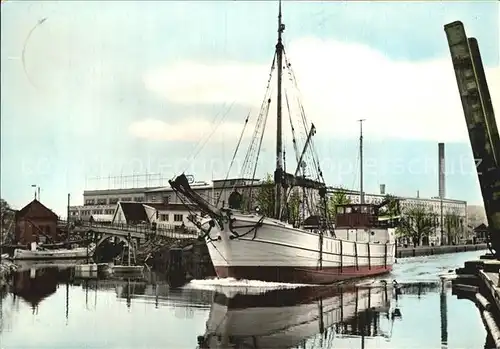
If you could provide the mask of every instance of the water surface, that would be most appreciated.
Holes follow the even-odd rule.
[[[475,348],[484,348],[486,333],[476,308],[470,301],[455,299],[448,284],[441,284],[439,275],[452,269],[463,266],[464,261],[475,258],[484,253],[475,251],[456,254],[400,259],[391,274],[382,278],[366,280],[350,285],[322,287],[301,287],[250,281],[220,280],[195,280],[180,290],[172,290],[155,274],[146,281],[122,280],[78,280],[70,269],[27,269],[16,274],[8,288],[1,293],[0,348],[167,348],[197,348],[201,339],[202,346],[210,348]],[[394,278],[400,284],[398,293],[392,286]]]

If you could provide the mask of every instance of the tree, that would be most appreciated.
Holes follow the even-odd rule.
[[[13,210],[11,209],[9,204],[3,199],[0,199],[0,217],[2,228],[7,222],[7,221],[13,218],[14,214]]]
[[[274,181],[271,175],[267,174],[261,186],[259,187],[255,196],[255,200],[260,210],[260,213],[268,217],[274,217],[275,202],[275,198]]]
[[[288,219],[289,223],[291,223],[295,225],[300,219],[300,209],[301,201],[302,203],[301,197],[298,191],[292,189],[292,190],[288,199],[287,205],[288,213]]]
[[[260,210],[260,213],[268,217],[274,217],[275,203],[275,184],[271,174],[267,174],[262,184],[254,195],[255,201]],[[287,218],[289,223],[295,223],[299,221],[300,217],[300,211],[301,197],[298,191],[292,189],[287,201]],[[244,199],[248,203],[248,198]]]
[[[457,213],[458,212],[451,210],[453,211],[449,211],[445,214],[443,222],[447,232],[448,240],[448,244],[454,242],[456,243],[457,238],[460,234],[462,230],[463,226],[463,222]]]
[[[432,212],[429,208],[421,204],[409,208],[403,211],[403,216],[400,220],[400,225],[398,229],[398,235],[411,239],[415,247],[421,243],[424,237],[429,237],[437,225],[437,215]]]
[[[12,232],[7,231],[10,229],[15,218],[15,212],[10,206],[4,199],[0,199],[0,244],[4,243],[9,236]],[[4,234],[7,233],[7,237],[6,234]]]
[[[347,195],[346,189],[340,188],[336,190],[335,190],[333,194],[329,197],[327,204],[327,211],[330,217],[334,220],[335,220],[336,214],[336,207],[340,205],[346,205],[351,203],[351,200]]]
[[[384,200],[388,201],[387,202],[387,204],[383,207],[385,207],[384,211],[382,213],[383,216],[387,216],[391,218],[400,215],[399,199],[395,196],[388,194],[386,194]]]

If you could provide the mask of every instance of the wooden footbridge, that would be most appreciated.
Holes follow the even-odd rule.
[[[102,224],[90,222],[81,222],[75,225],[72,221],[68,226],[68,222],[62,220],[58,222],[58,226],[63,229],[67,229],[69,228],[70,234],[83,234],[90,237],[99,244],[105,240],[114,237],[118,238],[127,242],[129,239],[133,239],[139,242],[158,236],[174,239],[195,239],[199,234],[194,230],[186,231],[180,231],[173,229],[154,228],[150,226],[142,225],[112,224]]]

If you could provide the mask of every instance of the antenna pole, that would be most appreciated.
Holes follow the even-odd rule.
[[[361,122],[360,123],[360,140],[359,145],[360,165],[360,204],[364,204],[365,202],[364,198],[363,181],[363,123],[366,119],[361,119],[357,121]]]
[[[283,54],[282,34],[286,26],[282,23],[281,0],[279,2],[278,29],[278,41],[276,45],[277,69],[277,123],[276,146],[276,160],[275,183],[276,188],[275,207],[275,217],[279,219],[281,215],[282,185],[282,182],[284,177],[283,170],[283,160],[282,137],[282,76]]]

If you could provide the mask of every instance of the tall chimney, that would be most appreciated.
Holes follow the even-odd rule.
[[[385,186],[386,188],[385,184],[380,184],[380,195],[385,195],[385,188],[386,190]]]
[[[445,186],[445,147],[444,143],[438,143],[438,167],[439,175],[438,173],[439,187],[439,196],[442,200],[446,197]]]

